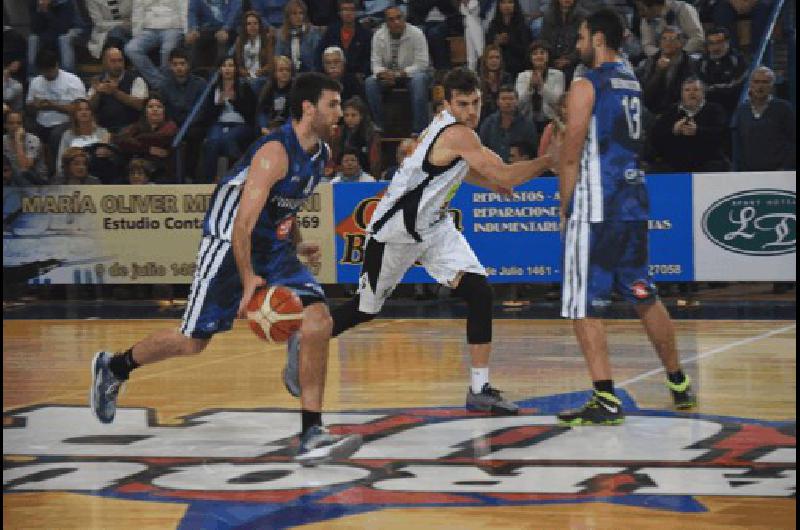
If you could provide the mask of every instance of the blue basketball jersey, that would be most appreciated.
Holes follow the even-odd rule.
[[[642,116],[643,107],[639,82],[629,67],[622,63],[610,62],[586,72],[583,77],[593,83],[595,100],[588,132],[582,156],[578,178],[570,207],[570,218],[584,222],[601,222],[606,220],[627,221],[639,221],[648,219],[648,198],[644,180],[644,174],[639,167],[639,158],[643,145]]]
[[[274,132],[255,141],[247,151],[218,184],[213,194],[204,220],[203,235],[216,237],[225,241],[231,241],[232,229],[242,192],[252,160],[259,148],[271,141],[280,141],[286,150],[289,166],[285,176],[273,185],[252,233],[252,252],[272,252],[286,248],[291,244],[291,233],[296,213],[311,194],[324,175],[324,169],[329,156],[329,150],[326,144],[320,141],[318,151],[310,156],[301,146],[290,121]]]

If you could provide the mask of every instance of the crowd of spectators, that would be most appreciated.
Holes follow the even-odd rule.
[[[3,43],[4,161],[4,181],[22,185],[73,183],[175,183],[177,158],[182,162],[186,182],[210,183],[260,135],[268,133],[288,120],[288,93],[295,74],[306,71],[323,71],[343,84],[343,121],[331,134],[333,157],[326,176],[336,182],[390,179],[414,145],[412,138],[421,132],[440,103],[435,86],[453,62],[450,39],[465,43],[464,63],[479,74],[483,106],[478,133],[485,144],[508,162],[535,156],[564,122],[564,95],[572,79],[582,72],[574,46],[582,17],[600,6],[616,7],[627,26],[622,53],[639,78],[643,92],[647,145],[641,159],[651,171],[752,171],[796,168],[794,111],[790,103],[775,96],[776,74],[762,66],[747,80],[751,46],[763,36],[773,0],[409,0],[203,0],[24,0],[28,4],[29,36],[4,25]],[[389,99],[407,92],[410,128],[396,139],[398,162],[382,159]],[[94,75],[77,75],[76,60],[81,55],[98,62]],[[183,127],[186,148],[175,153],[174,140]],[[749,97],[740,105],[739,96],[747,82]]]

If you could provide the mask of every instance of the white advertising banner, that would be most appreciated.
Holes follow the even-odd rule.
[[[796,172],[753,172],[749,173],[706,173],[693,175],[693,211],[695,266],[695,281],[796,281]]]

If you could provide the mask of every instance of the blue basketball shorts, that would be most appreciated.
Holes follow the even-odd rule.
[[[230,242],[211,236],[205,236],[201,241],[195,274],[189,298],[180,329],[181,333],[192,338],[208,339],[214,334],[231,329],[243,294],[243,289]],[[299,260],[290,246],[285,251],[275,252],[270,254],[254,252],[253,257],[254,272],[265,279],[268,285],[281,285],[291,288],[303,301],[304,306],[319,302],[325,302],[325,296],[322,288],[309,270]]]
[[[611,295],[615,290],[627,301],[634,304],[654,303],[657,298],[657,291],[649,271],[648,252],[648,221],[606,221],[598,223],[582,222],[570,219],[567,225],[564,248],[562,291],[562,317],[576,319],[591,317],[601,317],[611,302]]]

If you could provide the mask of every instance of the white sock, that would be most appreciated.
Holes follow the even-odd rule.
[[[480,368],[472,367],[470,371],[471,375],[471,389],[474,394],[480,393],[484,385],[489,382],[489,367],[484,367]]]

